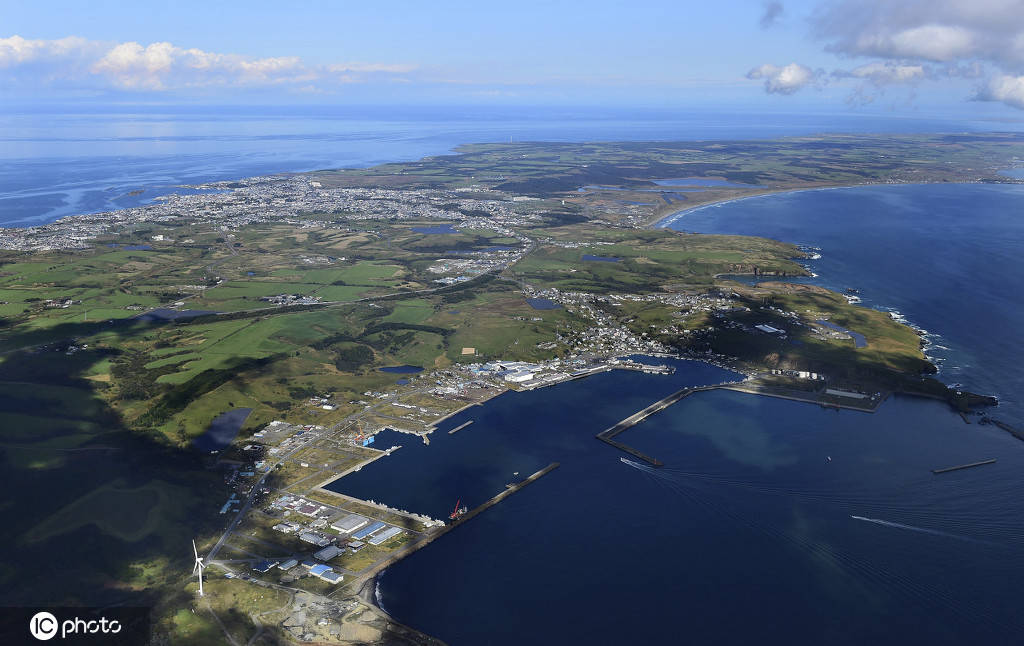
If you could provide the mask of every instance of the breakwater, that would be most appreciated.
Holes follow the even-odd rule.
[[[616,448],[643,460],[654,466],[663,466],[662,462],[614,439],[619,434],[641,422],[650,416],[670,406],[695,392],[709,390],[720,387],[719,385],[711,386],[690,387],[679,390],[624,419],[613,426],[597,434],[596,438]]]
[[[989,459],[987,460],[980,461],[959,465],[936,469],[932,469],[932,473],[936,475],[960,470],[972,468],[980,466],[992,464],[996,462],[996,459]]]

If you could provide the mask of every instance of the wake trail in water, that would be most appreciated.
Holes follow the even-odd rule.
[[[868,559],[854,555],[827,543],[791,532],[750,514],[742,513],[727,501],[715,496],[720,482],[714,483],[684,476],[670,469],[657,468],[620,457],[621,462],[637,470],[666,490],[681,496],[709,515],[761,534],[774,540],[802,551],[817,561],[881,586],[891,594],[924,606],[937,601],[961,616],[982,617],[993,624],[1006,625],[990,609],[969,599],[964,599],[954,592],[904,574]],[[947,535],[942,532],[898,524],[893,524],[897,527]],[[950,535],[952,537],[970,541],[975,539]],[[871,522],[880,522],[875,519],[856,517]],[[879,521],[886,525],[890,521]]]
[[[857,520],[876,524],[888,527],[924,533],[932,535],[945,537],[969,542],[993,545],[991,542],[932,529],[913,526],[885,520],[852,515],[851,518]]]

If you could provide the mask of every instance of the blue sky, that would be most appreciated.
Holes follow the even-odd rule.
[[[770,110],[813,109],[978,114],[1024,117],[1024,4],[1019,0],[811,0],[796,1],[724,0],[717,2],[593,1],[442,2],[239,1],[117,2],[32,2],[0,1],[0,93],[15,101],[103,100],[172,102],[373,103],[467,103],[725,106]]]

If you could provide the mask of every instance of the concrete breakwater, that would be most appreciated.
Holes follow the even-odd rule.
[[[606,443],[645,461],[654,466],[663,466],[663,462],[613,439],[619,434],[641,422],[650,416],[685,398],[695,392],[716,389],[719,385],[709,386],[693,387],[681,389],[637,412],[598,434],[596,438]]]

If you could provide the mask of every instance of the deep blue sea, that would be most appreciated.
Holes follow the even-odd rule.
[[[595,439],[593,435],[681,386],[722,381],[727,372],[697,362],[678,362],[676,375],[661,376],[619,371],[525,393],[508,393],[449,419],[425,446],[418,437],[385,431],[375,445],[402,449],[331,485],[341,491],[444,519],[458,501],[472,507],[555,460],[562,466],[392,567],[379,579],[378,600],[396,618],[456,646],[540,644],[907,644],[1018,643],[1024,632],[1017,596],[1024,576],[1024,497],[1019,496],[1024,453],[1020,442],[994,428],[966,424],[941,403],[895,397],[874,414],[828,410],[812,405],[722,391],[693,395],[617,438],[666,462],[661,469],[631,466],[620,461],[625,454]],[[929,469],[995,457],[995,464],[936,477]],[[450,436],[446,431],[469,420],[475,422]]]
[[[143,106],[0,108],[0,226],[31,226],[74,214],[98,212],[150,203],[155,196],[181,191],[177,186],[281,172],[364,166],[446,153],[459,144],[475,142],[712,139],[746,139],[834,132],[949,132],[1020,129],[1024,124],[1009,122],[970,122],[848,114],[756,114],[733,112],[544,108],[448,107],[369,108],[335,107]]]
[[[806,262],[817,277],[803,280],[837,290],[858,289],[864,305],[894,312],[927,332],[927,354],[939,363],[941,380],[981,393],[996,395],[1002,402],[995,416],[1024,428],[1024,351],[1019,338],[1024,325],[1024,186],[960,184],[859,187],[788,193],[736,201],[689,211],[671,223],[672,228],[694,232],[758,235],[820,248],[821,259]]]

